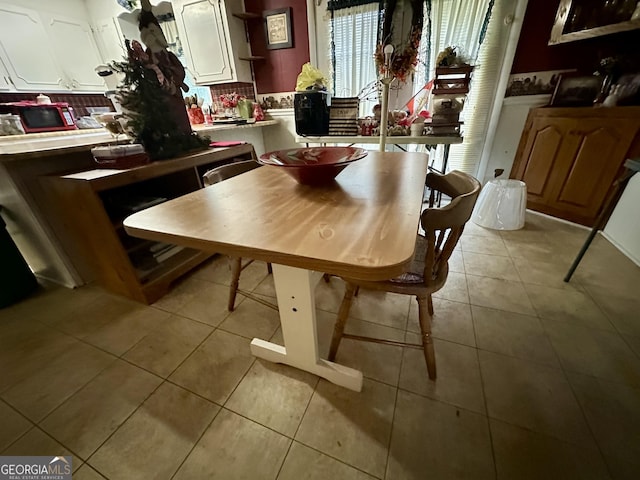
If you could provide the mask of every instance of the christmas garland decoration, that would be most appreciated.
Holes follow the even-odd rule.
[[[418,63],[418,55],[423,26],[423,5],[426,0],[404,0],[410,3],[412,10],[411,26],[406,43],[399,45],[394,45],[394,50],[388,70],[385,61],[383,49],[385,45],[391,43],[393,28],[393,18],[397,3],[397,0],[380,0],[380,12],[382,20],[380,23],[380,29],[378,33],[378,43],[376,48],[375,57],[376,65],[380,74],[385,75],[390,75],[402,81],[406,81],[407,77],[414,71]]]

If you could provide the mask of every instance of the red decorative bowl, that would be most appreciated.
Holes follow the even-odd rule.
[[[266,153],[260,156],[258,164],[280,167],[288,174],[301,184],[310,185],[319,185],[329,183],[345,168],[351,163],[366,156],[368,152],[362,148],[348,147],[310,147],[275,151]]]

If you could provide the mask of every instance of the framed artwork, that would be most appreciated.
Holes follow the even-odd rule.
[[[263,15],[265,25],[266,45],[268,49],[275,49],[292,48],[293,44],[291,18],[291,7],[283,8],[265,11],[264,10]]]
[[[591,106],[601,90],[603,77],[594,75],[590,76],[561,75],[551,99],[550,106],[559,107],[564,107]]]

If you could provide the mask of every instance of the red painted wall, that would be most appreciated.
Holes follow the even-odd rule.
[[[611,35],[551,46],[547,45],[557,9],[559,4],[559,0],[529,0],[511,73],[518,73],[575,68],[582,73],[591,74],[597,67],[600,59],[619,54],[630,54],[637,55],[637,47],[640,43],[640,30],[618,33]]]
[[[264,11],[278,8],[291,7],[293,48],[272,50],[266,49],[266,39],[263,18],[247,20],[249,32],[252,55],[265,57],[265,60],[258,60],[253,63],[257,94],[294,91],[297,77],[301,70],[303,64],[310,61],[306,3],[304,0],[245,0],[245,11],[262,15]]]

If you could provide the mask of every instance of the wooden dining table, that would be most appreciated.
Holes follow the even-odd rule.
[[[332,183],[320,186],[307,186],[298,183],[284,172],[282,167],[265,166],[131,215],[123,221],[126,232],[132,236],[175,244],[202,250],[270,262],[273,266],[273,274],[284,342],[284,346],[253,338],[250,348],[255,356],[274,362],[287,364],[315,374],[341,386],[357,391],[362,389],[362,372],[321,358],[318,352],[314,290],[323,273],[365,280],[381,280],[391,278],[404,272],[412,260],[421,211],[429,155],[422,153],[393,153],[369,152],[366,157],[349,165]]]

